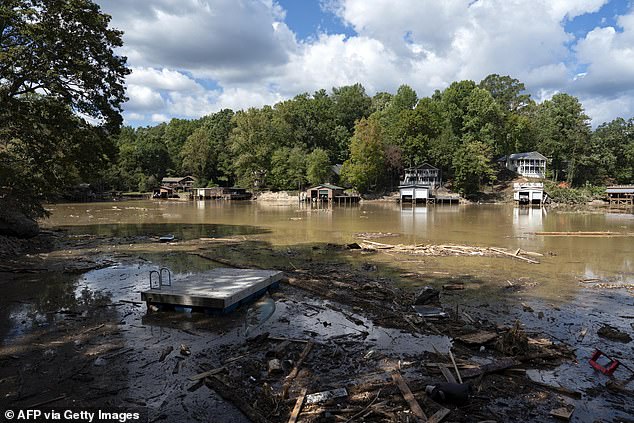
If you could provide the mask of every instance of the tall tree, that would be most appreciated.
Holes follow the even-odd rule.
[[[580,165],[580,160],[587,152],[590,130],[589,118],[584,112],[582,105],[576,97],[563,93],[558,93],[553,96],[551,100],[544,101],[539,107],[536,115],[537,119],[537,128],[539,135],[539,147],[541,152],[551,159],[551,165],[554,179],[559,180],[564,173],[565,179],[571,185],[575,180],[577,171]]]
[[[479,83],[479,87],[488,91],[505,112],[515,112],[526,106],[531,102],[529,94],[525,93],[525,85],[517,79],[506,76],[501,76],[497,74],[490,74]]]
[[[366,94],[365,89],[360,83],[355,84],[332,89],[332,98],[334,102],[334,110],[336,123],[343,126],[349,131],[353,130],[356,122],[361,119],[368,116],[371,112],[372,102],[371,98]]]
[[[109,136],[117,131],[122,121],[121,104],[125,101],[124,78],[129,72],[125,65],[126,58],[113,54],[114,49],[122,45],[121,32],[109,28],[110,17],[100,11],[99,6],[89,0],[4,0],[0,5],[0,187],[0,209],[14,208],[33,218],[46,215],[40,201],[57,193],[81,176],[86,167],[79,163],[90,163],[91,171],[101,165],[113,150]]]
[[[310,184],[317,185],[325,182],[329,182],[329,178],[332,173],[331,166],[327,152],[319,148],[312,151],[306,158],[307,166],[307,179]]]
[[[384,147],[380,125],[374,118],[362,118],[355,126],[355,132],[352,138],[350,148],[350,158],[344,162],[341,173],[342,178],[360,192],[366,192],[376,189],[383,174],[385,164]]]

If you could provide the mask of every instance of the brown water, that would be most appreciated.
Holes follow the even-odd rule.
[[[52,228],[65,228],[69,233],[127,237],[172,234],[181,240],[239,235],[296,251],[304,244],[347,243],[359,240],[359,233],[381,232],[398,235],[376,240],[387,243],[423,243],[502,247],[512,250],[519,248],[544,254],[539,264],[529,264],[510,258],[476,257],[396,257],[389,254],[359,256],[353,252],[345,252],[332,260],[344,259],[380,262],[380,270],[396,278],[405,271],[414,271],[431,277],[415,281],[403,279],[402,284],[441,284],[443,278],[465,281],[465,291],[443,292],[442,301],[449,311],[458,306],[473,316],[509,325],[519,318],[532,332],[546,334],[575,347],[579,365],[565,364],[547,375],[548,379],[571,388],[583,390],[597,387],[606,394],[586,396],[576,403],[574,421],[587,421],[606,416],[625,418],[634,414],[634,400],[611,396],[601,387],[608,379],[589,368],[587,359],[594,348],[599,348],[634,367],[634,347],[603,340],[595,332],[605,322],[631,334],[634,330],[632,290],[623,289],[599,290],[579,280],[595,278],[614,284],[634,285],[634,237],[585,238],[539,236],[538,231],[607,231],[625,233],[634,233],[634,214],[553,211],[498,205],[403,207],[393,203],[376,203],[344,208],[312,209],[298,204],[153,201],[132,201],[112,203],[58,204],[49,206],[51,217],[42,224]],[[67,318],[59,311],[79,305],[122,300],[138,300],[138,292],[147,282],[147,271],[157,265],[170,267],[177,277],[192,271],[205,270],[212,264],[197,257],[176,252],[162,252],[160,248],[155,251],[144,251],[144,262],[119,265],[81,275],[60,275],[58,280],[48,275],[27,275],[0,298],[0,310],[9,327],[0,327],[0,346],[29,347],[28,334]],[[333,330],[352,331],[345,319],[328,309],[297,326],[298,333],[291,333],[286,325],[279,326],[282,318],[298,305],[265,298],[247,309],[221,319],[201,319],[190,315],[153,317],[145,314],[145,307],[120,306],[117,310],[122,323],[127,324],[124,336],[128,345],[135,347],[139,339],[152,341],[168,335],[195,348],[204,348],[197,337],[182,333],[182,329],[202,328],[225,336],[227,341],[263,330],[281,334],[301,336],[307,328],[315,330],[314,319],[335,322],[327,331],[315,336],[332,336]],[[401,352],[412,342],[396,332],[377,327],[368,346],[379,350],[385,346]],[[153,376],[166,373],[164,368],[150,373],[146,356],[139,353],[138,363],[130,364],[130,373]],[[152,398],[164,389],[157,385],[155,391],[146,387],[139,393]],[[426,339],[431,344],[444,350],[446,339]],[[326,248],[312,253],[315,260],[327,259]],[[139,376],[134,384],[146,386],[145,376]],[[588,328],[587,336],[579,342],[578,332]],[[525,312],[521,303],[529,304],[535,311]],[[618,377],[624,379],[629,375],[622,369]],[[173,413],[182,412],[175,405]],[[497,404],[502,410],[509,405]]]
[[[43,224],[54,227],[68,227],[71,232],[107,235],[160,235],[171,232],[181,239],[241,234],[250,235],[274,245],[294,245],[306,243],[346,243],[358,240],[355,234],[366,232],[389,232],[399,235],[379,240],[388,243],[451,243],[478,246],[492,246],[533,251],[548,254],[539,266],[525,264],[514,260],[477,258],[450,258],[430,260],[434,266],[445,267],[471,274],[510,277],[528,276],[552,282],[541,287],[541,295],[554,296],[562,287],[568,290],[571,282],[579,279],[600,278],[628,283],[634,282],[634,236],[594,238],[541,236],[533,233],[543,231],[607,231],[634,234],[634,214],[549,211],[538,208],[519,208],[507,205],[489,205],[414,207],[388,203],[363,204],[357,207],[336,207],[332,209],[314,209],[305,206],[270,203],[147,201],[133,201],[122,203],[61,204],[50,206],[51,217]]]

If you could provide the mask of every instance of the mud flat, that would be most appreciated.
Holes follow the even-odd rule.
[[[80,405],[94,407],[112,406],[147,410],[150,421],[205,421],[222,415],[222,421],[411,421],[422,412],[426,417],[451,421],[552,421],[551,412],[571,413],[571,421],[627,419],[634,414],[631,375],[622,366],[611,378],[591,369],[586,359],[597,346],[631,366],[632,344],[600,338],[597,332],[606,322],[630,334],[632,296],[626,288],[605,290],[593,281],[578,281],[588,300],[577,304],[548,304],[530,295],[540,285],[529,278],[484,280],[455,270],[441,270],[435,260],[458,260],[461,256],[421,257],[391,249],[358,249],[342,244],[317,244],[277,247],[246,234],[159,244],[152,237],[72,236],[57,231],[46,246],[10,261],[2,269],[0,373],[0,403],[8,407]],[[148,285],[149,271],[165,266],[173,270],[175,283],[193,274],[219,267],[279,269],[285,273],[281,285],[257,301],[225,316],[207,316],[197,313],[149,312],[139,295]],[[456,404],[425,393],[425,387],[455,380],[470,384],[468,400]],[[413,306],[418,302],[447,314],[446,318],[422,317]],[[467,260],[496,260],[534,268],[541,266],[501,255],[496,257],[471,257]]]

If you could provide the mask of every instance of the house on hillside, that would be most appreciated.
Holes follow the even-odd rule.
[[[441,181],[440,170],[425,162],[423,165],[406,169],[404,177],[399,186],[400,199],[402,203],[408,201],[415,202],[419,201],[428,202],[432,197],[432,191],[441,185]]]
[[[537,178],[545,178],[547,157],[536,151],[531,152],[516,153],[501,157],[498,161],[499,162],[508,169],[515,172],[524,177]]]
[[[177,177],[164,177],[161,182],[161,186],[170,188],[175,191],[191,191],[196,181],[195,177],[189,176],[181,176]]]

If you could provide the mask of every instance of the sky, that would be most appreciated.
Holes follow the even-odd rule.
[[[128,102],[124,104],[125,124],[136,126],[154,125],[175,118],[197,118],[227,108],[236,110],[276,103],[303,93],[361,82],[370,96],[381,91],[394,93],[401,84],[408,84],[423,98],[445,88],[453,81],[468,79],[478,82],[491,73],[509,75],[522,81],[534,100],[541,102],[561,91],[579,97],[594,126],[618,117],[634,117],[634,4],[627,0],[240,0],[95,0],[112,18],[111,26],[124,31],[124,45],[116,53],[126,56],[132,72],[126,79]]]

